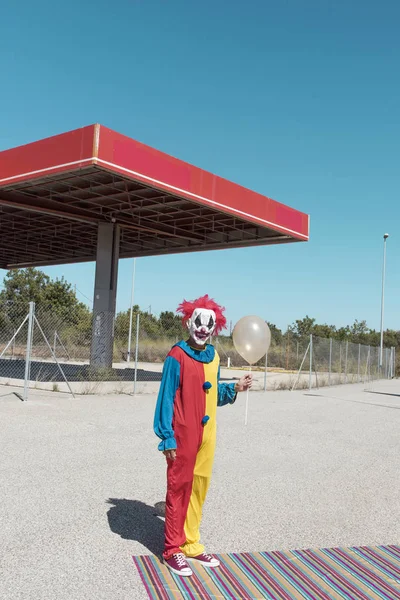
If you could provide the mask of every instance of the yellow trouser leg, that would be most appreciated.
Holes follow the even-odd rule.
[[[193,487],[187,514],[184,526],[186,538],[186,542],[182,548],[185,555],[189,557],[193,557],[203,553],[204,551],[204,546],[200,542],[200,526],[202,515],[202,508],[206,497],[210,482],[210,478],[197,475],[194,475]]]
[[[200,526],[202,515],[202,510],[210,483],[215,450],[216,436],[216,428],[214,422],[214,426],[205,431],[205,438],[196,458],[192,490],[184,527],[186,538],[186,542],[181,548],[185,555],[189,557],[194,557],[204,552],[204,546],[200,544]]]

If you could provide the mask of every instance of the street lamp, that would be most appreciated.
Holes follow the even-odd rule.
[[[380,365],[380,369],[382,369],[383,361],[383,338],[384,316],[384,294],[385,282],[386,260],[386,242],[389,235],[388,233],[385,233],[383,237],[384,241],[383,261],[382,276],[382,286],[381,307],[381,311],[380,344],[380,359],[379,363]]]

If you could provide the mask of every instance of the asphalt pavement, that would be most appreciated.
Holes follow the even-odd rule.
[[[0,469],[1,513],[0,597],[6,600],[145,600],[146,596],[132,562],[131,555],[162,552],[165,463],[151,429],[156,396],[83,396],[73,399],[66,394],[31,390],[29,402],[21,402],[8,385],[0,388]],[[367,392],[362,385],[341,386],[313,391],[250,393],[249,424],[244,426],[244,394],[235,405],[219,409],[219,431],[214,476],[204,512],[202,535],[209,552],[263,551],[277,549],[400,543],[399,444],[400,418],[400,383],[396,380],[374,383]]]

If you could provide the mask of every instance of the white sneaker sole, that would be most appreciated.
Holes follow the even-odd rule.
[[[184,577],[189,577],[193,575],[193,571],[192,570],[182,571],[177,570],[171,567],[167,562],[163,561],[163,563],[170,571],[179,576]]]
[[[205,568],[216,568],[220,567],[220,563],[218,560],[218,562],[213,564],[205,563],[196,559],[186,557],[187,562],[190,562],[198,564],[204,567]]]

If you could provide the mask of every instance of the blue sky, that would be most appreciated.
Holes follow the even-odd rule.
[[[0,28],[0,60],[2,87],[0,98],[0,150],[96,122],[102,124],[311,214],[311,239],[309,243],[137,260],[136,301],[155,312],[175,308],[182,298],[208,293],[227,306],[230,320],[253,312],[283,327],[306,314],[337,326],[365,318],[371,327],[379,328],[383,233],[389,231],[386,298],[386,326],[399,329],[400,189],[400,78],[400,4],[394,0],[370,1],[287,0],[279,2],[264,0],[239,1],[135,0],[56,3],[44,0],[33,3],[24,0],[4,3]],[[47,268],[51,276],[64,276],[89,298],[93,297],[94,264]],[[132,260],[120,261],[118,309],[129,307]]]

